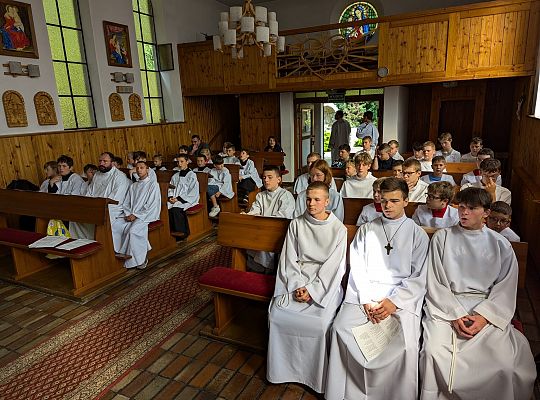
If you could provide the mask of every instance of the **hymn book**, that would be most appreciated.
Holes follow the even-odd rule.
[[[369,321],[367,323],[357,327],[352,328],[353,335],[361,351],[368,362],[379,356],[393,339],[393,338],[399,334],[401,330],[401,326],[398,320],[394,317],[390,316],[379,323],[373,323]]]

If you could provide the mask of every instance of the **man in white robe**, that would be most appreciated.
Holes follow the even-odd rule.
[[[90,197],[94,197],[107,198],[118,201],[118,204],[109,204],[109,215],[111,223],[119,216],[122,211],[122,203],[131,183],[125,174],[112,165],[113,154],[109,152],[105,152],[100,155],[98,169],[93,178],[84,195]],[[70,225],[70,232],[73,238],[81,238],[94,239],[94,225],[88,224],[84,224],[72,222]]]
[[[112,225],[113,244],[116,252],[132,256],[123,263],[126,268],[132,268],[136,267],[142,269],[146,267],[147,263],[147,253],[151,248],[148,238],[148,224],[159,219],[161,204],[161,195],[155,172],[151,178],[149,171],[153,171],[149,169],[146,163],[140,161],[136,163],[136,171],[139,179],[131,185],[122,204],[122,212],[115,220]]]
[[[313,182],[307,189],[307,210],[305,214],[295,219],[290,223],[280,259],[274,294],[269,311],[269,337],[267,373],[268,380],[273,383],[294,382],[305,384],[320,393],[324,393],[328,360],[329,330],[343,297],[341,282],[345,269],[347,242],[347,231],[343,224],[330,212],[325,210],[329,200],[328,188],[323,182]]]
[[[265,190],[257,194],[256,198],[247,214],[250,215],[256,215],[266,217],[278,217],[291,219],[294,211],[295,204],[295,200],[292,194],[287,190],[280,186],[282,180],[279,168],[275,166],[265,166],[263,173],[263,183]],[[273,273],[275,269],[275,254],[272,252],[256,251],[248,250],[247,253],[250,257],[248,260],[248,266],[254,271],[266,273]]]
[[[374,177],[369,170],[373,161],[371,157],[368,153],[361,153],[356,155],[354,159],[357,173],[356,176],[346,180],[340,190],[340,195],[344,198],[372,198],[373,194],[373,183],[378,179]]]
[[[381,182],[381,191],[384,216],[359,227],[350,247],[350,273],[344,302],[333,324],[326,393],[326,398],[330,400],[384,399],[416,400],[418,388],[418,361],[421,315],[423,298],[425,293],[426,261],[429,239],[425,231],[404,215],[408,190],[406,183],[402,179],[390,177]],[[395,318],[402,328],[380,355],[368,362],[359,347],[352,333],[352,328],[367,324],[378,323],[387,318]]]
[[[428,269],[425,314],[423,321],[423,346],[420,358],[420,370],[422,379],[421,400],[442,399],[506,399],[527,400],[531,399],[536,373],[535,365],[527,339],[510,324],[515,312],[518,273],[517,261],[510,243],[500,235],[485,226],[483,221],[489,214],[491,197],[484,189],[470,188],[456,194],[459,207],[460,224],[453,227],[439,230],[433,236],[430,247]]]
[[[420,179],[421,173],[421,165],[419,161],[414,159],[409,159],[404,162],[402,166],[403,170],[403,178],[407,184],[409,189],[408,200],[409,202],[425,203],[427,194],[428,184]]]

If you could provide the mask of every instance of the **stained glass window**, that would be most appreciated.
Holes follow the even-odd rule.
[[[51,47],[53,65],[64,127],[66,129],[90,128],[96,126],[94,106],[85,51],[83,35],[78,4],[78,0],[43,0],[49,39]]]
[[[341,15],[339,21],[341,23],[356,21],[360,21],[366,19],[378,18],[378,14],[374,6],[367,2],[355,2],[346,7]],[[340,29],[340,31],[343,36],[349,38],[357,38],[365,35],[369,38],[376,31],[378,24],[376,23]]]
[[[132,0],[138,53],[141,72],[144,101],[145,103],[147,121],[151,123],[158,123],[164,120],[163,99],[161,83],[161,78],[157,58],[157,45],[151,0]]]

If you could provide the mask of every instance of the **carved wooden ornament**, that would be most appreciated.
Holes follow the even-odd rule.
[[[123,102],[119,94],[115,93],[112,93],[109,97],[109,105],[111,116],[111,120],[114,121],[124,121],[125,119],[123,106]]]
[[[141,98],[138,94],[134,93],[129,96],[129,107],[131,120],[136,121],[142,120],[143,119],[142,110]]]
[[[18,91],[9,90],[4,92],[2,98],[3,106],[5,114],[8,127],[24,127],[28,126],[28,122],[25,107],[24,100],[22,96]]]
[[[53,99],[49,94],[43,91],[35,93],[34,99],[34,103],[38,120],[39,125],[57,125],[58,123]]]

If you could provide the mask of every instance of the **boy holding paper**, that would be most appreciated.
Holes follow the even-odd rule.
[[[408,203],[408,185],[401,179],[391,177],[384,180],[380,187],[383,216],[360,226],[350,248],[350,262],[351,268],[344,302],[333,324],[327,381],[326,399],[337,399],[394,399],[398,389],[400,400],[417,399],[418,383],[418,361],[421,313],[425,290],[426,272],[425,265],[429,242],[427,234],[405,215],[405,208]],[[368,362],[352,334],[352,328],[367,324],[378,324],[388,318],[395,318],[400,326],[400,332],[390,342],[380,355]],[[399,382],[399,388],[394,387],[390,382]]]

